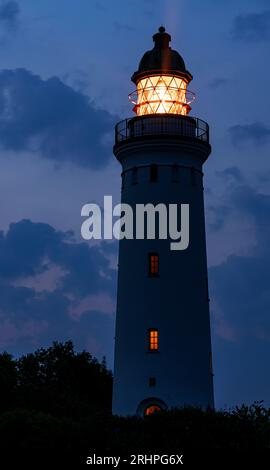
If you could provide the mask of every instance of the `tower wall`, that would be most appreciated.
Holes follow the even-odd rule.
[[[159,403],[168,408],[189,405],[204,407],[213,406],[213,380],[211,366],[211,347],[205,233],[202,166],[210,152],[210,146],[205,142],[194,139],[151,136],[151,138],[128,140],[115,147],[115,154],[122,166],[122,203],[127,203],[135,209],[136,204],[189,204],[190,220],[189,248],[182,251],[171,251],[170,246],[171,240],[128,240],[124,239],[120,241],[115,347],[114,387],[113,392],[113,413],[121,415],[130,415],[143,412],[145,405]],[[160,272],[158,277],[148,277],[148,255],[151,251],[159,253]],[[157,328],[159,333],[159,352],[148,352],[148,328]],[[150,169],[153,164],[157,165],[157,178],[155,182],[150,181]],[[155,378],[156,386],[150,386],[149,378]]]

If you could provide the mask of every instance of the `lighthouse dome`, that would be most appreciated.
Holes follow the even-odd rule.
[[[138,70],[133,75],[131,79],[135,84],[143,77],[155,74],[167,74],[182,77],[188,82],[192,81],[192,76],[186,69],[185,63],[181,55],[170,47],[169,44],[171,40],[171,36],[166,32],[164,27],[162,25],[156,34],[153,35],[153,40],[155,44],[152,50],[145,52],[139,64]]]

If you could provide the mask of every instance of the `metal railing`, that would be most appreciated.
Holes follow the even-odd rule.
[[[160,115],[156,114],[154,115],[141,116],[123,120],[118,123],[115,128],[115,143],[118,144],[124,141],[143,137],[156,136],[179,136],[193,139],[197,139],[209,143],[209,125],[204,121],[195,117],[179,115]]]

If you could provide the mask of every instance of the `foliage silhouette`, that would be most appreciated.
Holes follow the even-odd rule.
[[[132,453],[171,453],[180,449],[195,449],[260,450],[270,449],[270,411],[259,402],[249,407],[244,405],[229,411],[202,410],[194,408],[175,409],[143,418],[134,416],[125,418],[111,415],[112,375],[107,369],[105,359],[100,363],[87,352],[75,352],[72,342],[56,343],[46,349],[39,349],[35,352],[14,360],[7,352],[0,355],[0,449],[16,448],[16,452],[50,451],[73,452],[80,456],[86,455],[90,448],[92,452],[98,451],[103,455],[126,455]]]

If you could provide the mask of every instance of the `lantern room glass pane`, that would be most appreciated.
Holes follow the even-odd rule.
[[[137,83],[137,99],[134,109],[137,115],[158,114],[176,114],[187,115],[190,109],[188,104],[186,95],[187,91],[187,83],[178,77],[170,76],[154,76],[150,77],[144,78]]]

